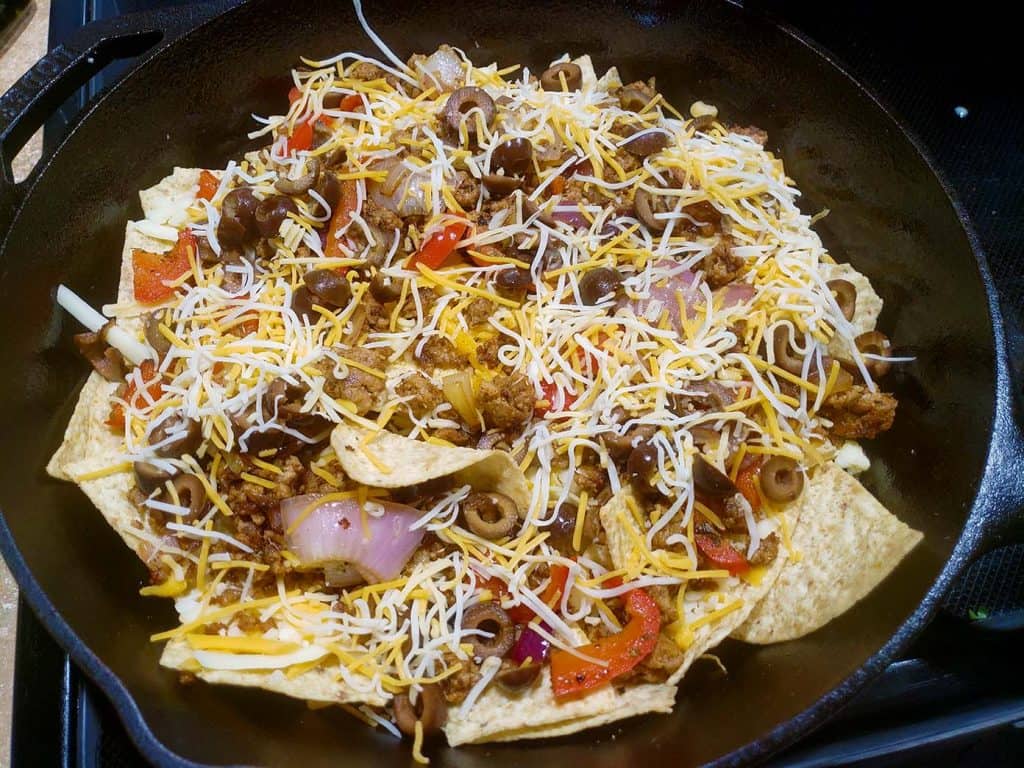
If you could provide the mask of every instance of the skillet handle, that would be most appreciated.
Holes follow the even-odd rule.
[[[994,306],[993,318],[996,323],[997,353],[1003,359],[997,362],[997,404],[988,466],[978,493],[978,526],[976,532],[978,538],[974,551],[979,556],[994,549],[1014,543],[1024,543],[1024,331],[1021,327],[1018,311],[1005,305],[1000,313]]]
[[[0,98],[0,234],[4,230],[33,180],[35,172],[19,184],[14,181],[11,161],[46,120],[74,93],[111,62],[157,52],[192,29],[237,4],[237,0],[220,0],[214,2],[160,9],[91,23],[76,31],[67,42],[56,47],[41,59]],[[42,159],[36,169],[44,165]]]

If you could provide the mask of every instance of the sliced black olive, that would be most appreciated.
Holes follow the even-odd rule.
[[[796,354],[790,345],[791,331],[787,326],[777,326],[773,333],[773,346],[775,365],[791,373],[798,374],[803,372],[804,359]]]
[[[295,202],[289,197],[281,195],[272,195],[259,202],[254,213],[254,219],[259,233],[264,237],[269,238],[277,235],[281,225],[290,213],[294,214],[298,212]]]
[[[222,203],[220,220],[217,230],[217,240],[223,246],[240,246],[256,235],[257,228],[255,218],[255,213],[259,202],[248,187],[239,187],[228,192]]]
[[[555,65],[544,71],[540,78],[541,87],[546,91],[559,92],[563,90],[562,82],[564,78],[566,88],[570,91],[575,91],[580,89],[582,85],[582,69],[577,65],[570,62],[563,62]]]
[[[424,737],[437,735],[447,720],[447,705],[438,684],[429,684],[421,687],[416,696],[415,706],[411,701],[408,693],[401,693],[395,696],[393,702],[395,724],[401,732],[410,737],[415,735],[417,720],[420,724]]]
[[[74,335],[73,340],[78,350],[90,363],[93,368],[106,380],[112,382],[123,381],[126,373],[123,357],[119,351],[107,345],[105,339],[107,331],[112,325],[112,320],[97,332],[86,332]]]
[[[401,280],[396,279],[378,272],[371,280],[369,290],[371,294],[379,303],[384,304],[396,301],[401,297]]]
[[[623,149],[638,157],[646,157],[661,151],[669,145],[669,136],[666,132],[658,130],[659,131],[647,131],[641,133],[635,137],[630,139],[622,145]]]
[[[504,609],[494,602],[477,603],[465,611],[462,622],[462,630],[478,630],[490,633],[492,637],[484,637],[477,635],[468,636],[465,640],[473,646],[472,655],[477,658],[504,657],[511,649],[515,640],[514,624]]]
[[[863,354],[876,355],[887,359],[890,354],[890,343],[887,336],[876,330],[863,333],[856,337],[855,342],[858,350]],[[875,359],[865,359],[865,366],[872,377],[879,378],[887,374],[891,367],[891,363],[886,359],[879,360]]]
[[[542,530],[550,533],[547,541],[550,545],[564,554],[570,555],[576,552],[573,541],[578,513],[578,505],[574,503],[566,503],[557,508],[553,521]],[[595,539],[600,531],[600,520],[596,513],[588,511],[584,519],[579,551],[585,551]]]
[[[493,149],[491,157],[491,170],[499,170],[508,175],[522,175],[528,172],[532,167],[533,147],[529,139],[518,137],[507,140]]]
[[[605,267],[601,267],[587,272],[579,281],[579,292],[583,304],[590,306],[598,304],[601,299],[616,292],[622,281],[622,276],[615,270]]]
[[[638,424],[633,427],[623,434],[612,432],[602,434],[600,439],[611,457],[617,461],[626,460],[636,446],[651,439],[657,432],[657,426],[646,424]]]
[[[274,403],[280,401],[280,404],[300,402],[305,396],[308,391],[308,387],[302,383],[292,383],[281,377],[277,377],[267,387],[265,400],[272,409]]]
[[[322,171],[314,189],[333,210],[337,205],[341,196],[341,185],[335,173],[330,171]],[[320,210],[321,206],[317,203],[314,210],[315,215],[324,215],[325,211]]]
[[[852,321],[856,311],[857,297],[857,293],[856,288],[853,283],[844,279],[835,279],[827,282],[826,284],[829,290],[835,294],[836,301],[842,314],[846,320]]]
[[[626,465],[627,472],[632,479],[642,481],[647,480],[658,467],[658,452],[655,446],[649,443],[641,443],[631,450]]]
[[[538,678],[542,668],[541,664],[530,663],[525,665],[512,668],[498,673],[495,679],[502,687],[511,692],[517,692],[533,685]]]
[[[694,457],[693,470],[693,478],[696,489],[707,496],[715,498],[728,498],[739,492],[734,483],[723,473],[698,454]]]
[[[196,236],[197,248],[197,254],[202,264],[209,265],[217,263],[220,259],[213,249],[209,242],[208,238],[201,236]]]
[[[279,178],[274,185],[275,189],[285,195],[299,195],[304,193],[315,186],[319,180],[321,168],[318,158],[310,158],[307,162],[305,172],[297,178],[293,179],[286,177]]]
[[[626,110],[634,112],[639,112],[651,101],[651,97],[643,90],[635,86],[627,85],[620,89],[618,96],[621,107]]]
[[[164,483],[172,478],[172,473],[165,471],[154,465],[147,462],[140,461],[133,464],[137,487],[144,493],[148,495],[158,488],[162,487]]]
[[[471,110],[479,109],[482,114],[484,125],[490,125],[494,117],[495,111],[495,105],[493,100],[483,89],[473,86],[467,86],[458,89],[452,93],[445,105],[443,113],[444,120],[450,130],[457,135],[465,114]],[[471,116],[466,122],[467,133],[471,136],[475,136],[477,128],[477,121],[475,116]]]
[[[634,200],[634,205],[636,210],[637,216],[644,225],[653,232],[662,232],[666,227],[668,221],[654,217],[656,212],[662,212],[659,207],[654,194],[648,190],[643,188],[638,188],[635,193]]]
[[[477,535],[490,540],[497,540],[509,535],[514,529],[519,519],[519,512],[515,503],[509,496],[495,492],[476,492],[469,495],[462,504],[462,513],[470,530]]]
[[[166,418],[153,429],[149,437],[149,444],[154,446],[163,442],[173,434],[179,435],[167,443],[154,449],[156,454],[163,458],[179,458],[184,455],[194,453],[200,447],[202,440],[202,434],[200,422],[196,420],[185,418],[179,411]]]
[[[499,294],[511,298],[521,299],[532,286],[533,282],[531,274],[528,270],[517,267],[499,271],[494,278],[495,286]]]
[[[180,473],[173,478],[172,484],[177,495],[180,505],[190,507],[190,517],[200,517],[207,505],[207,498],[205,489],[202,483],[195,475]]]
[[[281,447],[289,436],[278,430],[271,429],[263,431],[254,431],[245,438],[246,445],[243,450],[239,441],[239,451],[247,455],[258,454],[263,451]],[[253,415],[254,409],[250,408],[246,413],[234,413],[229,417],[232,423],[235,438],[237,442],[254,424]]]
[[[783,503],[791,502],[800,496],[803,489],[804,481],[803,475],[799,470],[795,461],[789,457],[773,456],[761,468],[759,475],[761,489],[766,497],[772,501]]]
[[[337,272],[330,269],[318,269],[306,273],[303,278],[305,285],[314,296],[328,306],[341,308],[347,306],[352,298],[352,290],[349,281]]]
[[[523,183],[523,181],[514,177],[496,174],[485,174],[481,180],[483,185],[491,197],[496,198],[500,198],[505,197],[521,187]]]
[[[163,357],[170,349],[171,343],[159,330],[160,316],[158,312],[147,313],[144,317],[144,334],[147,341],[159,357]]]
[[[300,321],[315,321],[317,314],[313,308],[314,302],[312,294],[305,284],[295,289],[292,295],[290,307],[296,314]]]

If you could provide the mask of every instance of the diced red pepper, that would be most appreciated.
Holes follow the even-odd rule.
[[[429,236],[421,245],[420,250],[409,259],[407,266],[413,268],[418,264],[422,264],[432,269],[438,268],[455,249],[457,244],[462,238],[468,226],[468,221],[460,220],[451,223]]]
[[[211,200],[219,187],[219,179],[211,172],[205,169],[200,172],[198,187],[197,199],[207,200]]]
[[[358,208],[358,188],[355,180],[349,179],[341,182],[339,200],[335,208],[327,232],[324,253],[327,258],[340,258],[345,256],[337,233],[349,224],[352,213]]]
[[[155,363],[151,360],[144,360],[139,368],[142,380],[151,399],[156,400],[162,395],[162,381],[158,375]],[[134,375],[129,375],[122,399],[129,403],[134,408],[142,408],[147,402],[137,388]],[[116,431],[123,432],[125,428],[125,416],[124,407],[119,403],[114,403],[111,408],[106,424]]]
[[[552,410],[553,410],[556,396],[559,388],[554,382],[541,382],[541,388],[545,404],[538,402],[535,407],[534,412],[537,417],[542,417]],[[563,390],[564,403],[561,411],[569,410],[572,405],[579,397],[567,390]]]
[[[727,542],[715,536],[700,533],[694,535],[695,544],[700,551],[711,563],[717,569],[722,569],[728,571],[730,575],[736,576],[746,572],[750,569],[750,565],[745,556],[734,548]]]
[[[631,618],[620,632],[576,649],[579,653],[606,663],[605,665],[585,660],[563,649],[551,649],[551,672],[552,688],[556,698],[565,698],[574,696],[596,687],[633,669],[653,651],[656,645],[661,623],[661,613],[655,601],[643,589],[634,589],[627,593],[625,599],[626,609]]]
[[[186,229],[179,232],[178,239],[175,245],[169,252],[157,254],[139,249],[132,250],[133,278],[133,286],[136,301],[145,304],[156,304],[164,301],[174,293],[174,288],[165,284],[177,279],[191,268],[189,254],[195,254],[197,245],[195,237],[190,230]]]
[[[298,86],[294,86],[289,89],[288,95],[288,99],[289,103],[293,103],[301,96],[301,90]]]
[[[511,596],[507,586],[502,580],[496,577],[492,577],[482,584],[483,587],[491,592],[495,600],[500,603]],[[505,611],[515,624],[527,624],[536,616],[530,608],[523,604],[519,604],[511,607]]]
[[[757,489],[756,479],[760,469],[760,461],[755,461],[741,468],[737,475],[735,484],[741,493],[751,506],[754,511],[758,511],[761,506],[761,499]]]
[[[569,568],[561,564],[555,563],[550,565],[550,578],[549,582],[541,596],[541,601],[546,605],[553,608],[559,604],[564,592],[569,573]]]
[[[354,111],[363,105],[363,100],[361,96],[357,94],[351,94],[344,97],[340,102],[338,106],[339,111],[350,112]]]
[[[295,124],[287,141],[286,148],[286,152],[290,154],[300,151],[304,151],[308,150],[312,147],[313,139],[313,123],[310,121],[303,121]]]

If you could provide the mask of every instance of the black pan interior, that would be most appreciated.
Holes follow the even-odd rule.
[[[536,69],[566,51],[591,54],[598,69],[617,64],[626,80],[652,76],[680,109],[698,97],[717,104],[725,120],[762,126],[804,193],[805,211],[832,210],[817,228],[834,255],[867,273],[887,302],[880,326],[916,360],[892,379],[901,404],[896,428],[869,449],[875,461],[865,481],[891,510],[926,533],[925,543],[876,593],[844,617],[804,640],[761,650],[727,642],[720,651],[728,677],[700,668],[686,681],[676,712],[555,741],[436,751],[435,764],[464,767],[522,765],[636,765],[667,758],[676,766],[702,762],[730,753],[808,708],[873,655],[913,611],[944,564],[966,520],[984,463],[994,399],[992,330],[977,262],[948,198],[912,145],[886,114],[828,61],[788,34],[734,5],[707,0],[666,4],[525,1],[484,6],[463,0],[423,0],[416,4],[368,2],[372,24],[402,57],[446,42],[463,47],[476,62],[523,62]],[[53,309],[53,286],[64,281],[98,306],[114,296],[124,221],[140,214],[136,193],[168,173],[173,165],[218,167],[244,147],[251,114],[283,110],[287,71],[300,54],[324,56],[346,49],[374,53],[346,3],[256,1],[203,28],[123,82],[75,132],[40,178],[0,254],[0,319],[6,375],[0,377],[5,439],[0,444],[0,500],[20,550],[48,596],[78,635],[124,683],[155,736],[179,756],[209,764],[405,767],[409,748],[335,710],[308,711],[304,705],[268,694],[201,685],[184,686],[157,665],[159,650],[147,636],[175,624],[170,605],[136,595],[147,574],[76,488],[46,479],[42,467],[58,443],[86,369],[68,341],[76,328]]]

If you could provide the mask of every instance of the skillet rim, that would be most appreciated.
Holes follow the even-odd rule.
[[[990,481],[994,468],[993,453],[1005,438],[1000,431],[1000,417],[1010,411],[1009,370],[1002,315],[987,257],[970,218],[956,192],[922,141],[871,88],[855,78],[837,56],[791,25],[762,10],[745,8],[741,0],[724,0],[739,12],[752,14],[808,49],[871,101],[908,142],[942,190],[966,236],[987,298],[987,318],[993,344],[995,390],[988,447],[977,489],[953,551],[911,615],[904,620],[886,642],[852,673],[808,708],[749,743],[706,764],[715,768],[751,763],[769,756],[812,732],[849,703],[853,696],[881,673],[885,666],[921,632],[937,610],[951,584],[978,553],[992,524],[983,510],[990,494]],[[0,550],[26,601],[49,632],[112,703],[132,741],[146,759],[161,767],[209,768],[211,764],[194,762],[176,753],[157,738],[125,683],[82,641],[56,608],[35,578],[19,550],[4,515],[0,509]],[[43,159],[32,175],[31,187],[26,189],[11,222],[11,229],[49,164],[79,128],[123,83],[136,75],[151,60],[183,47],[197,31],[234,13],[246,2],[224,8],[153,52],[120,79],[89,102],[49,158]]]

